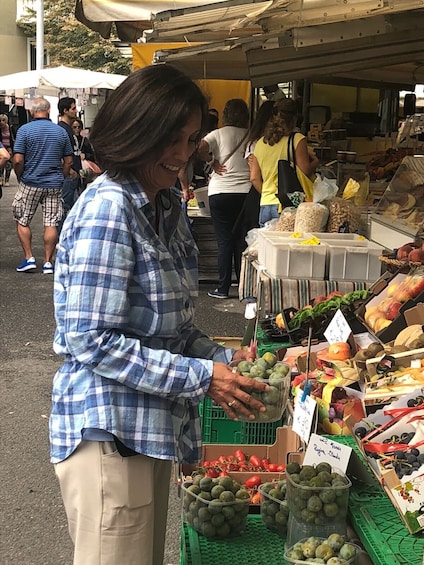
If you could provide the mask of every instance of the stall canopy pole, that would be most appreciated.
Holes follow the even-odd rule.
[[[37,0],[36,17],[36,70],[42,70],[44,65],[44,0]]]

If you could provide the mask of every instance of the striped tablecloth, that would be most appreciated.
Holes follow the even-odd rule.
[[[275,278],[270,276],[258,262],[256,257],[252,257],[245,253],[242,258],[242,264],[239,288],[239,295],[240,301],[249,297],[255,297],[260,305],[261,316],[280,313],[284,308],[292,307],[299,309],[309,304],[313,298],[327,294],[335,290],[345,293],[355,290],[361,290],[369,287],[371,283],[346,281],[339,281],[304,279]]]

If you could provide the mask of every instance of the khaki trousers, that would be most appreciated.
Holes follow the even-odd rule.
[[[114,442],[83,441],[69,458],[55,465],[55,471],[59,481],[63,500],[68,520],[69,533],[74,544],[74,565],[163,565],[170,478],[172,463],[140,455],[121,457],[117,450]]]

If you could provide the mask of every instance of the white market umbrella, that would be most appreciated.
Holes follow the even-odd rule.
[[[116,89],[127,77],[123,75],[99,72],[63,66],[53,68],[47,68],[40,70],[27,71],[0,76],[0,92],[4,92],[11,93],[17,90],[25,90],[33,88],[40,93],[44,93],[56,91],[64,89],[92,88],[107,89]]]

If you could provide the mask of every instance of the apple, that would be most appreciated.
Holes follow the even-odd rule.
[[[392,322],[391,320],[383,318],[378,318],[375,323],[373,330],[377,333],[381,331],[390,325]]]
[[[408,260],[411,262],[416,263],[422,263],[424,260],[424,252],[420,249],[414,249],[409,252],[408,256]]]
[[[402,306],[402,303],[398,301],[393,301],[389,309],[387,310],[386,315],[386,319],[391,321],[395,319],[399,314],[399,311]]]
[[[377,312],[378,308],[378,306],[374,305],[375,306],[371,306],[367,307],[364,316],[364,320],[367,324],[371,326],[371,325],[369,322],[369,318]]]
[[[415,298],[424,291],[424,277],[419,276],[416,276],[412,277],[409,283],[409,290],[411,294],[412,298]]]
[[[392,304],[394,300],[393,298],[386,298],[382,300],[381,301],[378,305],[378,311],[384,314],[386,314],[389,309],[390,309]]]
[[[386,321],[385,315],[381,312],[377,310],[376,311],[372,313],[368,316],[368,320],[367,323],[370,327],[372,329],[376,332],[377,321],[381,319]]]
[[[394,297],[396,293],[400,286],[400,283],[392,282],[394,283],[392,283],[388,285],[386,293],[388,298]]]
[[[400,260],[404,260],[408,259],[410,253],[414,250],[413,246],[409,244],[406,244],[398,248],[396,255],[396,259]]]

